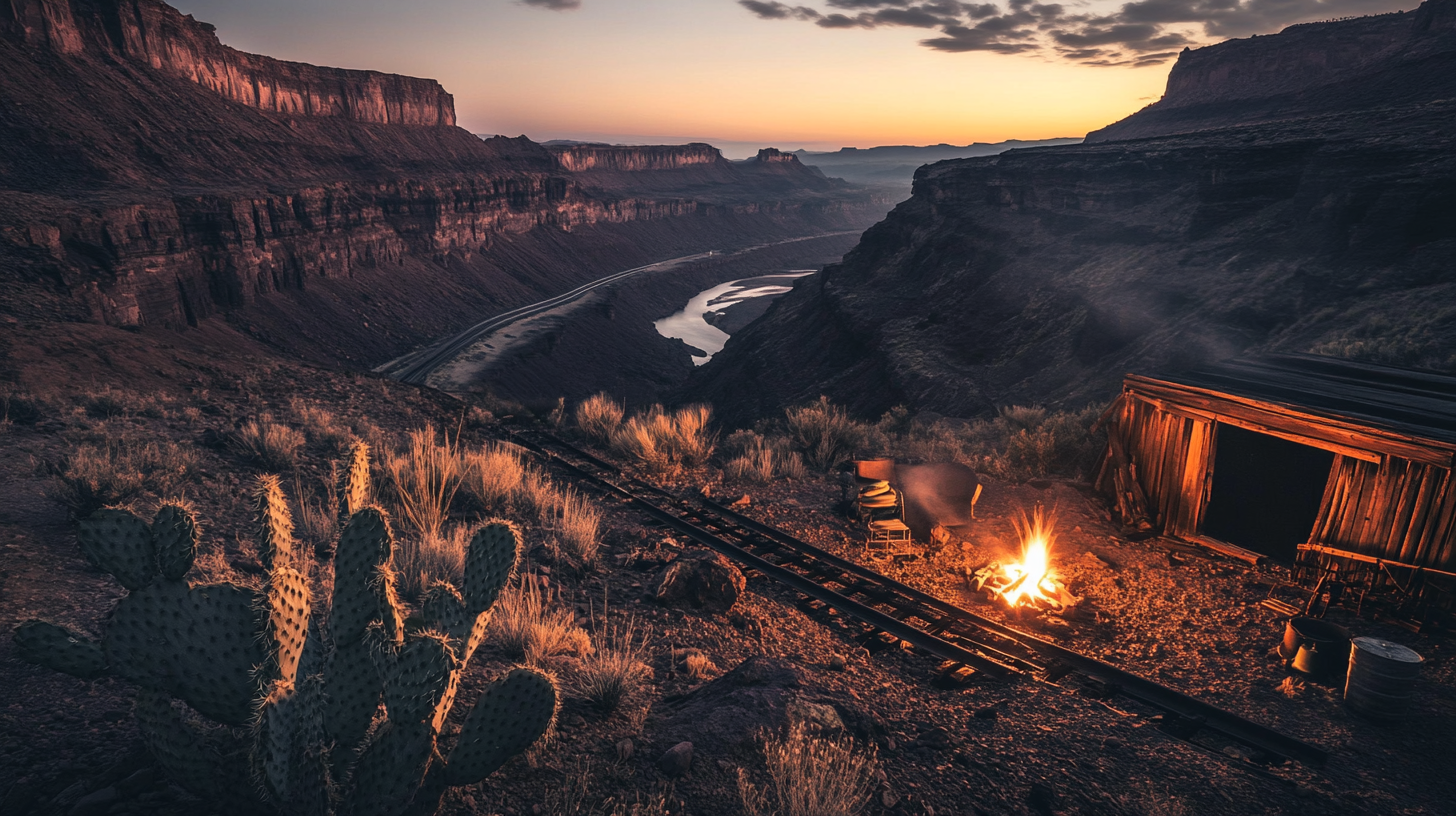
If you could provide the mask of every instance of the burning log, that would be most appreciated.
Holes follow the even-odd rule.
[[[987,591],[992,600],[999,598],[1013,608],[1030,607],[1038,611],[1062,612],[1076,605],[1081,600],[1069,592],[1050,562],[1050,552],[1053,539],[1052,518],[1039,506],[1028,519],[1024,514],[1019,525],[1022,541],[1022,560],[1018,563],[1007,564],[993,563],[976,571],[973,576],[972,585],[976,591]]]

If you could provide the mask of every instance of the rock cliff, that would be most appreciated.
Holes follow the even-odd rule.
[[[0,247],[0,283],[12,293],[0,310],[27,319],[93,320],[117,326],[183,329],[224,314],[290,352],[325,361],[380,362],[492,310],[549,295],[611,270],[611,263],[634,265],[711,246],[864,226],[885,210],[860,190],[754,186],[740,174],[697,196],[677,179],[635,185],[631,180],[692,170],[654,171],[648,162],[621,160],[609,179],[569,172],[559,155],[523,138],[480,139],[454,125],[450,97],[434,81],[292,64],[238,52],[220,45],[209,27],[152,0],[6,0],[0,14]],[[638,155],[684,156],[678,148],[642,148]],[[432,305],[420,297],[433,286],[450,291]],[[729,164],[707,147],[712,162]]]
[[[1006,152],[996,157],[948,161],[920,168],[912,196],[867,233],[843,262],[803,281],[699,372],[684,396],[711,400],[730,418],[747,420],[823,393],[871,417],[899,403],[952,416],[984,415],[1010,403],[1077,404],[1111,398],[1125,371],[1163,372],[1256,350],[1311,351],[1451,369],[1456,363],[1456,152],[1456,102],[1437,85],[1411,87],[1412,100],[1379,110],[1333,111],[1259,124],[1241,124],[1239,102],[1228,101],[1234,126],[1181,135]],[[1454,0],[1432,0],[1418,14],[1396,15],[1396,20],[1434,16]],[[1255,40],[1264,51],[1279,52],[1284,34]]]
[[[1154,137],[1248,123],[1288,120],[1323,113],[1350,113],[1456,95],[1456,5],[1444,0],[1431,0],[1412,12],[1401,12],[1329,22],[1293,25],[1277,35],[1234,40],[1194,50],[1185,49],[1170,72],[1163,98],[1134,115],[1087,135],[1088,142]]]
[[[158,0],[8,0],[0,6],[0,32],[12,40],[67,56],[85,55],[120,58],[185,78],[233,102],[283,115],[337,117],[368,123],[443,126],[455,125],[454,99],[434,80],[372,72],[324,68],[244,53],[220,44],[212,25],[197,21]]]
[[[570,172],[603,171],[626,171],[630,172],[676,170],[692,166],[716,165],[726,162],[717,148],[705,143],[691,143],[684,145],[658,146],[622,146],[587,144],[586,145],[548,146],[564,169]]]

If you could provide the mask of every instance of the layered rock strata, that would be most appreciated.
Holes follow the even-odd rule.
[[[1257,350],[1311,351],[1422,366],[1456,368],[1456,131],[1456,103],[1436,84],[1411,88],[1417,99],[1371,112],[1364,108],[1237,126],[1174,136],[1014,151],[996,157],[943,162],[920,168],[912,197],[869,231],[841,264],[804,280],[697,373],[684,397],[713,400],[723,414],[745,421],[824,394],[872,417],[897,404],[954,416],[986,415],[1008,404],[1078,405],[1112,398],[1124,373],[1170,371]],[[1281,35],[1254,39],[1249,64],[1287,57]],[[1435,0],[1395,20],[1443,19],[1456,0]],[[1370,21],[1357,20],[1344,24],[1363,32]],[[1423,49],[1450,41],[1438,34]]]

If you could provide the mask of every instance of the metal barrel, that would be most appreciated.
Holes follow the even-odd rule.
[[[1344,697],[1347,707],[1372,719],[1390,721],[1401,719],[1408,709],[1414,684],[1423,659],[1418,653],[1404,646],[1373,637],[1353,638]]]

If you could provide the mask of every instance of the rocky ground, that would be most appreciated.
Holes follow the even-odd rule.
[[[976,681],[958,689],[935,688],[940,661],[908,649],[864,650],[832,615],[801,609],[792,593],[754,577],[731,612],[704,612],[659,605],[652,597],[663,567],[687,548],[685,542],[619,505],[605,504],[603,569],[581,578],[552,565],[538,529],[525,525],[531,563],[595,637],[630,626],[645,644],[652,675],[645,691],[614,715],[600,716],[574,691],[577,657],[548,660],[566,690],[558,726],[550,740],[480,784],[451,790],[442,812],[474,814],[589,814],[637,801],[640,813],[737,814],[739,768],[764,785],[763,735],[794,719],[840,730],[878,758],[870,814],[1442,814],[1456,791],[1444,765],[1456,710],[1456,683],[1446,641],[1334,612],[1358,634],[1379,634],[1412,646],[1427,658],[1410,721],[1377,727],[1346,712],[1338,689],[1307,682],[1280,690],[1286,674],[1272,653],[1283,623],[1257,604],[1283,573],[1276,567],[1252,568],[1160,541],[1127,542],[1108,524],[1097,500],[1070,483],[988,484],[974,523],[936,553],[877,568],[948,600],[1027,629],[1328,748],[1334,757],[1322,772],[1291,765],[1264,773],[1235,757],[1208,754],[1161,733],[1148,715],[1120,699],[1094,700],[1074,686]],[[128,396],[120,416],[96,417],[93,389],[48,394],[46,413],[36,424],[6,424],[0,442],[0,629],[40,616],[96,635],[120,586],[85,563],[43,468],[79,445],[131,437],[174,441],[195,451],[196,464],[181,489],[201,510],[208,549],[201,561],[211,578],[249,581],[258,568],[250,536],[246,486],[257,469],[215,440],[236,423],[266,411],[286,420],[295,400],[328,405],[359,434],[382,443],[426,423],[461,428],[466,444],[479,444],[495,432],[485,415],[441,395],[371,378],[239,357],[238,362]],[[140,741],[130,712],[134,690],[118,680],[81,681],[21,662],[8,637],[0,641],[0,781],[0,812],[58,814],[221,813],[162,779]],[[1038,502],[1057,511],[1054,563],[1084,605],[1070,620],[1017,616],[967,589],[965,571],[1015,551],[1014,518]],[[727,483],[710,467],[675,484],[730,500],[749,495],[748,513],[846,557],[864,558],[853,526],[833,512],[839,486],[820,475],[761,487]],[[311,443],[284,485],[309,491],[336,452]],[[491,643],[471,665],[465,696],[512,662]],[[684,741],[694,745],[686,770],[661,760]]]

